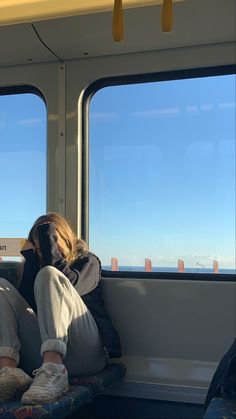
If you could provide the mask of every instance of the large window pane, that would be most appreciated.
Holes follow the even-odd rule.
[[[1,179],[1,187],[0,194],[1,198],[0,213],[0,238],[11,238],[26,237],[32,224],[37,217],[46,211],[46,108],[44,102],[39,96],[30,93],[28,94],[22,94],[4,95],[0,96],[0,157]]]
[[[110,269],[112,256],[118,260],[119,269],[144,270],[145,259],[149,259],[153,270],[170,271],[180,270],[201,272],[214,271],[235,273],[235,75],[230,75],[106,87],[98,91],[91,100],[89,119],[90,167],[89,196],[90,210],[89,215],[90,247],[101,257],[104,268]]]

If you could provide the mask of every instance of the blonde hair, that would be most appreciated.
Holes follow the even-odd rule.
[[[28,240],[33,243],[34,243],[33,235],[36,228],[41,224],[49,222],[54,224],[56,231],[58,235],[58,245],[61,252],[63,256],[68,262],[72,262],[74,259],[85,256],[88,252],[88,247],[85,241],[77,238],[70,225],[68,221],[59,214],[54,212],[50,212],[46,214],[39,217],[34,223],[29,233]]]

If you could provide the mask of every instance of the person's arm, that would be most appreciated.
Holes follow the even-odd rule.
[[[82,258],[75,261],[73,266],[79,271],[79,280],[76,285],[76,289],[78,293],[82,296],[89,293],[96,288],[100,280],[101,274],[101,264],[99,259],[92,253],[88,253],[87,255]]]
[[[21,251],[22,256],[23,255],[24,259],[22,276],[20,280],[19,291],[20,293],[34,310],[36,311],[36,306],[34,298],[34,286],[33,286],[35,278],[40,269],[39,260],[38,256],[32,243],[27,240]]]
[[[76,284],[79,278],[79,274],[77,270],[70,267],[69,263],[67,261],[60,252],[57,241],[58,241],[58,237],[54,223],[45,223],[37,226],[37,236],[40,248],[43,266],[53,266],[62,272],[70,281],[74,285]]]
[[[24,270],[27,268],[37,268],[39,271],[39,259],[34,246],[29,240],[26,240],[23,247],[20,252],[24,258],[25,259],[24,266]]]

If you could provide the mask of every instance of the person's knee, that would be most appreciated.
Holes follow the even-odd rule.
[[[12,285],[9,281],[4,278],[1,278],[0,276],[0,291],[10,290],[10,289]]]
[[[50,283],[50,287],[51,286],[53,282],[57,282],[58,280],[58,271],[55,267],[51,266],[46,266],[42,268],[41,268],[36,277],[34,285],[34,289],[37,289],[42,286],[45,289]]]

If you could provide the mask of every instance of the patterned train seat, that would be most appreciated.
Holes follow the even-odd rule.
[[[69,391],[63,396],[55,402],[42,405],[32,406],[28,406],[20,404],[20,398],[13,402],[0,403],[0,419],[27,419],[29,418],[44,419],[48,418],[55,419],[61,419],[66,417],[84,405],[91,402],[93,398],[103,391],[108,386],[123,376],[125,372],[125,368],[123,364],[117,364],[108,364],[104,369],[104,370],[97,374],[85,377],[76,378],[71,381]]]

